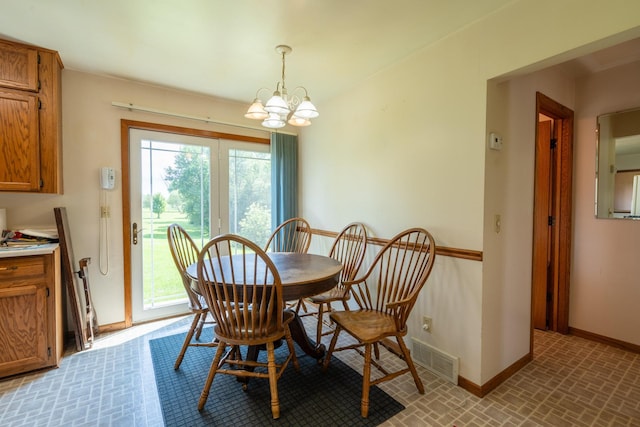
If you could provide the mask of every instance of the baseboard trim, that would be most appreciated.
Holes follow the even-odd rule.
[[[485,396],[509,378],[532,360],[532,353],[528,353],[517,361],[498,374],[481,386],[474,383],[461,376],[458,377],[458,385],[467,391],[481,398]]]
[[[586,339],[597,342],[609,345],[618,348],[633,352],[634,353],[640,354],[640,345],[630,343],[594,333],[571,327],[569,327],[569,334]]]
[[[126,324],[123,320],[122,322],[118,322],[104,325],[99,325],[99,333],[113,332],[122,330],[126,329]]]

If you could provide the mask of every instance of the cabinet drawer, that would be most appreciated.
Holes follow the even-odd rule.
[[[28,90],[34,92],[38,92],[38,52],[35,48],[31,48],[26,46],[0,42],[0,86],[22,90]]]
[[[39,256],[28,256],[26,257],[20,257],[0,259],[0,283],[17,279],[36,276],[44,276],[45,272],[45,266],[43,257]]]

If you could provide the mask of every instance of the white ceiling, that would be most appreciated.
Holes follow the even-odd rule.
[[[0,0],[0,36],[58,51],[66,69],[106,75],[147,82],[247,102],[251,101],[259,87],[274,88],[280,76],[281,57],[275,52],[275,45],[288,44],[294,49],[287,57],[287,87],[305,86],[314,101],[332,96],[418,50],[498,9],[512,0],[210,0]]]
[[[281,58],[275,51],[275,45],[286,44],[294,48],[286,63],[287,86],[291,89],[301,85],[306,87],[314,102],[331,97],[420,49],[501,8],[513,0],[171,0],[0,0],[0,37],[36,45],[58,51],[66,69],[117,77],[202,93],[250,103],[259,87],[274,89],[280,77]],[[636,40],[619,46],[616,51],[606,50],[565,63],[565,68],[576,75],[597,71],[640,57],[640,43]]]

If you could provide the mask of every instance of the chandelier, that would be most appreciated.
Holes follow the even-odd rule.
[[[291,47],[284,45],[277,45],[275,51],[282,56],[282,70],[281,81],[277,83],[276,88],[272,95],[264,105],[259,95],[262,90],[270,91],[266,88],[261,88],[256,92],[256,96],[244,117],[258,120],[262,120],[262,126],[273,129],[282,128],[288,123],[294,126],[309,126],[311,123],[310,119],[320,116],[317,109],[311,102],[306,89],[301,86],[295,88],[291,96],[289,96],[285,83],[285,56],[293,51]],[[305,95],[301,98],[294,94],[300,89]]]

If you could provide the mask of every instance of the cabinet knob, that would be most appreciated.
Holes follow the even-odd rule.
[[[18,269],[18,267],[16,266],[10,266],[8,267],[0,267],[0,271],[14,271]]]

